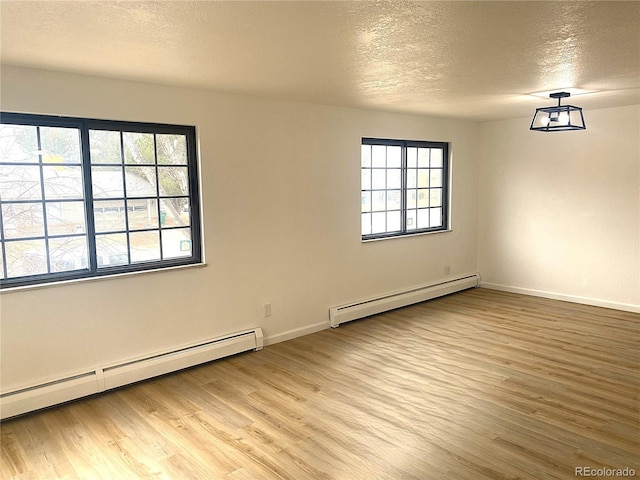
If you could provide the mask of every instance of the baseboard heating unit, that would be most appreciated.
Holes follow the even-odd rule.
[[[6,392],[0,393],[0,418],[4,419],[122,386],[232,355],[252,350],[260,350],[263,346],[263,334],[260,328],[245,331],[168,351],[162,352],[101,367],[77,374]]]
[[[350,304],[332,308],[329,311],[331,328],[336,328],[342,323],[417,303],[459,291],[479,286],[479,274],[472,274],[443,282],[429,285],[425,285],[406,290],[383,295],[373,298],[356,302]]]

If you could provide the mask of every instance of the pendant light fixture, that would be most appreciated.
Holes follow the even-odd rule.
[[[557,106],[537,108],[530,127],[531,130],[546,132],[577,130],[585,130],[586,128],[582,112],[582,108],[570,105],[561,105],[561,99],[569,97],[571,93],[565,92],[550,93],[549,97],[559,100]]]

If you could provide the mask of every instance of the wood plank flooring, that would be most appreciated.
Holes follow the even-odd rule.
[[[334,479],[338,480],[405,479],[501,480],[506,479],[576,479],[576,467],[596,469],[633,469],[640,478],[640,315],[478,288],[419,304],[243,354],[6,422],[1,425],[1,479],[229,479]]]

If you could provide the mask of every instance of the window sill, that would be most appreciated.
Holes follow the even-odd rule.
[[[45,283],[13,287],[8,287],[0,290],[0,295],[32,290],[70,285],[75,284],[88,282],[105,281],[111,280],[124,277],[151,274],[176,270],[192,268],[199,268],[208,266],[205,262],[192,264],[166,267],[148,270],[144,270],[131,272],[116,273],[116,274],[91,277],[67,280]]]
[[[426,235],[432,235],[445,233],[452,232],[452,229],[443,230],[424,232],[418,232],[392,236],[376,238],[368,239],[361,239],[361,243],[366,243],[382,241],[399,239],[416,237]]]

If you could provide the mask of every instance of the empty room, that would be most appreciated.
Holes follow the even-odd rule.
[[[86,479],[305,480],[482,480],[640,477],[640,2],[589,1],[46,1],[0,0],[0,478],[20,480]]]

